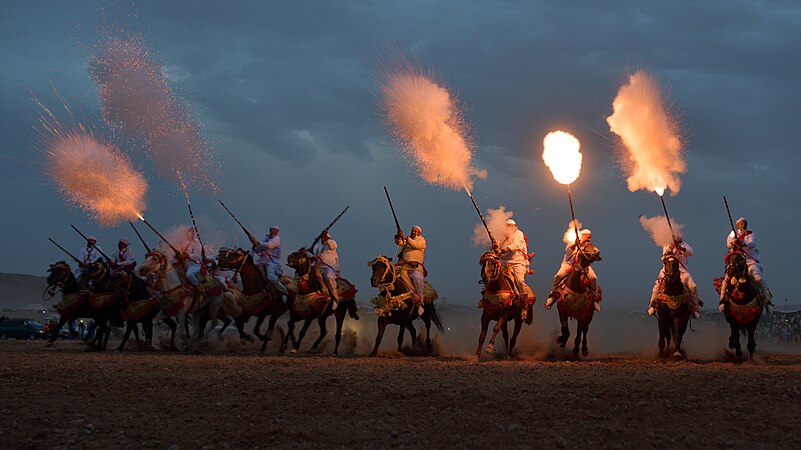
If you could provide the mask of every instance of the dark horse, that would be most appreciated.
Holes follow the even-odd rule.
[[[561,335],[555,340],[563,350],[570,335],[568,324],[568,318],[574,318],[577,322],[576,337],[574,343],[573,353],[578,354],[580,343],[582,355],[588,356],[587,333],[594,314],[593,301],[600,301],[601,291],[599,287],[597,293],[588,288],[590,283],[587,274],[588,269],[593,262],[601,260],[600,251],[591,243],[583,244],[573,260],[573,266],[569,272],[556,288],[553,295],[557,296],[557,306],[561,327]]]
[[[749,273],[745,257],[742,252],[734,251],[725,256],[726,265],[724,277],[721,281],[728,280],[723,283],[726,287],[720,303],[724,306],[723,313],[730,325],[731,331],[728,347],[734,350],[737,356],[741,356],[742,352],[740,344],[740,334],[746,331],[748,338],[747,348],[749,352],[749,357],[753,358],[756,346],[755,337],[755,330],[762,314],[763,307],[760,301],[759,291]],[[722,288],[716,283],[718,291]]]
[[[98,261],[88,265],[82,272],[78,282],[85,286],[90,286],[87,295],[87,299],[95,321],[96,331],[89,347],[98,350],[104,350],[107,345],[111,332],[108,322],[118,322],[120,318],[119,313],[119,308],[124,295],[117,291],[107,288],[111,273],[110,269],[104,262]]]
[[[424,311],[422,316],[418,316],[418,307],[411,299],[412,289],[410,283],[403,282],[398,275],[396,270],[390,259],[384,256],[378,256],[367,264],[372,268],[371,285],[379,288],[379,296],[386,303],[390,304],[389,312],[378,316],[378,330],[374,348],[370,356],[376,357],[386,326],[390,324],[399,325],[398,344],[397,350],[401,351],[405,329],[410,332],[413,348],[416,344],[417,336],[413,321],[419,317],[423,320],[426,330],[426,350],[429,354],[432,350],[430,335],[430,330],[432,321],[441,333],[445,331],[433,300],[424,303]]]
[[[64,261],[60,261],[50,265],[48,270],[47,287],[43,296],[43,300],[47,301],[54,296],[57,290],[61,290],[62,294],[62,299],[55,307],[60,316],[58,323],[51,331],[47,341],[46,346],[51,346],[57,338],[60,329],[67,323],[85,317],[92,317],[92,311],[88,304],[86,293],[82,291],[81,286],[72,271],[69,265]]]
[[[358,319],[357,310],[354,297],[356,291],[354,287],[346,296],[341,297],[335,310],[331,308],[332,302],[327,299],[327,291],[319,268],[316,264],[312,264],[312,259],[304,247],[288,256],[287,265],[295,270],[295,279],[297,283],[297,292],[290,292],[290,317],[288,323],[288,333],[284,340],[284,348],[291,337],[293,345],[291,352],[296,353],[312,321],[316,318],[320,329],[320,334],[313,344],[311,349],[316,350],[327,334],[326,321],[329,316],[333,314],[336,320],[335,344],[333,353],[337,355],[341,337],[342,328],[346,314],[350,314],[351,318]],[[296,340],[294,333],[294,323],[301,320],[305,320]]]
[[[669,344],[672,336],[674,350],[673,357],[686,357],[686,352],[682,347],[683,337],[687,328],[691,312],[689,306],[689,294],[681,280],[678,258],[673,253],[668,253],[662,257],[664,265],[664,277],[662,281],[663,285],[661,292],[656,296],[658,322],[659,326],[659,357],[663,358],[668,356],[670,352]]]
[[[480,259],[481,269],[481,281],[484,287],[479,305],[482,309],[481,322],[481,329],[478,346],[475,355],[480,360],[481,350],[488,330],[488,326],[491,321],[497,321],[486,349],[487,353],[494,354],[494,344],[498,331],[502,332],[507,353],[511,358],[523,321],[521,314],[528,307],[526,299],[521,299],[516,290],[515,280],[510,268],[503,269],[499,256],[492,252],[485,252]],[[514,327],[510,343],[508,329],[508,321],[514,321]],[[526,320],[530,325],[532,317],[529,315]]]
[[[152,346],[153,326],[153,321],[160,311],[158,298],[149,291],[146,281],[125,270],[116,270],[110,276],[106,286],[108,290],[117,291],[119,296],[123,299],[119,312],[119,318],[126,322],[126,330],[117,351],[123,351],[132,331],[138,344],[140,345],[138,329],[139,324],[141,324],[146,343]],[[170,317],[164,320],[174,335],[177,325]]]
[[[287,304],[282,299],[277,290],[266,282],[256,266],[250,253],[242,249],[236,249],[223,253],[220,258],[218,264],[221,269],[233,270],[241,277],[243,289],[238,301],[233,298],[227,293],[225,303],[231,302],[238,303],[242,311],[235,315],[234,320],[241,339],[250,340],[250,336],[244,331],[244,325],[250,317],[255,316],[257,320],[253,330],[254,335],[263,342],[261,352],[265,352],[267,343],[272,337],[274,328],[279,317],[287,311]],[[264,319],[269,315],[267,334],[261,335],[260,329]],[[226,305],[227,312],[237,305]]]

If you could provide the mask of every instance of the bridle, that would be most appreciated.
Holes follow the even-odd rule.
[[[378,286],[379,290],[390,290],[392,286],[393,286],[397,279],[397,272],[393,264],[386,257],[380,256],[370,262],[372,263],[369,265],[372,267],[376,264],[380,263],[384,265],[384,270],[381,276],[378,280]],[[387,276],[390,275],[391,281],[384,283],[381,282],[389,277]]]

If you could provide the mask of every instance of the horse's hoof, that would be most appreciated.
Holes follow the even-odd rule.
[[[581,352],[584,357],[588,356],[588,348],[584,347],[585,348],[582,348]]]
[[[673,357],[676,358],[680,358],[684,355],[681,354],[683,353],[678,350],[676,350],[675,352],[674,350]]]
[[[488,345],[485,350],[486,353],[492,355],[494,355],[494,346],[490,345]]]
[[[573,350],[572,350],[574,354],[578,354],[579,352],[579,347],[574,347]]]
[[[739,349],[738,348],[735,352],[735,354],[737,357],[741,357],[742,355],[742,351]]]
[[[289,353],[292,354],[297,354],[298,352],[298,350],[294,348],[290,349]]]

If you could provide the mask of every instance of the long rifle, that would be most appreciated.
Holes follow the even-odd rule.
[[[386,186],[384,186],[385,193],[392,213],[398,234],[400,234],[402,231],[401,227],[398,220],[390,197]]]
[[[247,236],[248,238],[251,242],[256,240],[254,236],[248,231],[236,217],[227,207],[222,201],[218,199],[218,201],[221,205],[236,222],[241,228]]]
[[[471,200],[473,205],[481,220],[484,226],[493,247],[497,246],[497,243],[490,231],[490,230],[477,204],[469,190],[465,186],[465,190]]]
[[[732,229],[734,239],[736,240],[738,238],[735,226],[733,221],[732,218],[726,196],[724,195],[723,197],[727,212],[729,221],[730,221],[730,225]]]
[[[76,257],[75,256],[53,240],[52,238],[48,238],[48,240],[72,258],[76,263],[81,264],[82,262]]]
[[[673,231],[672,226],[666,206],[662,195],[659,195],[666,217],[674,244],[678,243],[677,242],[676,236]]]
[[[142,220],[163,242],[167,244],[176,255],[180,253],[178,249],[171,244],[168,240],[145,219],[141,216],[139,216],[140,220]]]
[[[102,250],[93,244],[92,243],[92,247],[96,249],[109,263],[112,261]],[[86,236],[79,230],[73,225],[69,225],[80,235],[88,242],[89,238]]]
[[[201,246],[201,256],[202,264],[204,264],[207,259],[204,245],[200,235],[192,209],[191,204],[189,197],[188,191],[184,185],[184,191],[186,198],[188,208],[195,233]]]
[[[316,244],[322,237],[339,219],[349,208],[349,204],[335,219],[315,238],[312,244],[308,249],[310,252]]]
[[[131,221],[127,221],[133,229],[148,253],[150,253],[151,249],[145,241],[134,225]]]

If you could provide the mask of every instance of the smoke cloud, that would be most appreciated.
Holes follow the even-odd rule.
[[[507,232],[507,228],[506,221],[512,217],[514,213],[505,209],[505,206],[500,205],[498,209],[489,208],[485,217],[487,224],[493,236],[500,244],[506,236]],[[474,228],[474,232],[471,240],[474,246],[489,246],[491,243],[483,224],[479,223]]]
[[[577,220],[569,222],[569,223],[565,232],[563,235],[563,241],[567,244],[573,244],[576,242],[577,234],[577,229],[580,233],[582,227],[582,223],[576,219]]]
[[[215,187],[213,176],[219,166],[216,154],[202,136],[188,106],[175,95],[161,66],[139,37],[119,37],[110,39],[101,45],[99,53],[91,60],[90,69],[94,82],[98,85],[104,119],[113,128],[119,129],[127,137],[145,143],[149,153],[160,175],[171,178],[180,173],[187,182],[194,186]]]
[[[383,95],[382,104],[386,120],[390,126],[392,134],[402,148],[407,159],[416,169],[419,175],[428,183],[458,190],[463,188],[472,189],[473,177],[486,178],[486,171],[475,168],[471,165],[474,145],[469,138],[469,127],[463,119],[459,106],[445,87],[438,84],[431,77],[406,64],[403,68],[386,72],[380,88]]]
[[[682,186],[679,175],[686,172],[687,167],[682,154],[682,143],[677,121],[667,110],[662,99],[659,86],[654,77],[643,71],[639,71],[630,76],[628,82],[622,86],[613,102],[613,114],[606,119],[611,131],[620,137],[623,149],[621,159],[625,170],[628,174],[627,183],[631,192],[641,189],[662,193],[668,187],[671,191],[671,195],[676,195]]]
[[[661,248],[668,246],[673,242],[673,236],[665,216],[660,215],[650,218],[641,215],[639,219],[644,230],[650,234],[655,244]],[[676,235],[682,235],[684,226],[672,220],[671,224]]]
[[[70,132],[54,135],[45,153],[47,159],[45,169],[46,173],[54,179],[60,191],[69,201],[88,212],[93,219],[103,226],[113,226],[124,220],[133,220],[145,209],[145,196],[148,186],[144,177],[132,167],[130,160],[111,144],[103,143],[89,133]]]

